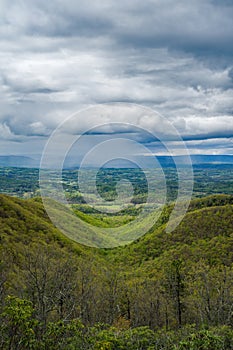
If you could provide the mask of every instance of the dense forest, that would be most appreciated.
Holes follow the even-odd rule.
[[[62,235],[51,223],[39,198],[24,200],[0,194],[0,220],[1,234],[0,257],[0,349],[97,349],[101,350],[116,349],[172,349],[227,349],[233,349],[233,197],[229,195],[216,195],[192,200],[188,213],[173,233],[165,233],[165,226],[173,205],[166,206],[158,222],[146,235],[128,246],[111,249],[99,249],[84,247]]]

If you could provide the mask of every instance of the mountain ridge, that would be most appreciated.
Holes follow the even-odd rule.
[[[28,156],[10,155],[0,155],[0,167],[11,167],[34,168],[40,168],[40,162],[38,156],[34,160],[34,158]],[[201,155],[190,154],[190,158],[193,166],[208,165],[218,165],[233,166],[233,155]],[[175,167],[175,161],[179,165],[185,165],[187,162],[187,156],[172,156],[174,157],[163,155],[159,155],[155,157],[163,167]],[[66,159],[64,164],[64,168],[78,168],[79,166],[74,159],[70,159]]]

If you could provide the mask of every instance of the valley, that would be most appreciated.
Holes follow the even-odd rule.
[[[169,349],[200,349],[200,343],[203,349],[233,349],[233,322],[233,218],[232,169],[195,169],[195,178],[193,198],[184,219],[173,232],[167,233],[166,228],[173,206],[173,191],[176,192],[176,180],[173,170],[169,170],[167,175],[170,192],[170,196],[157,222],[145,235],[128,245],[110,249],[98,249],[79,244],[62,234],[51,222],[39,197],[38,172],[34,169],[1,168],[1,191],[6,193],[8,188],[9,194],[0,194],[0,230],[1,234],[0,257],[0,316],[1,320],[0,337],[0,349],[8,349],[11,341],[11,349],[133,349]],[[131,206],[117,213],[102,213],[92,208],[81,199],[75,180],[77,174],[76,170],[64,172],[64,189],[69,203],[74,209],[77,216],[94,227],[118,227],[134,220],[146,198],[146,182],[144,177],[135,170],[115,169],[105,169],[97,182],[100,193],[106,197],[109,206],[115,195],[115,182],[125,176],[134,183],[134,194]]]

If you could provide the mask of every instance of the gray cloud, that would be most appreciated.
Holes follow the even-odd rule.
[[[0,33],[1,43],[0,66],[0,91],[2,100],[0,115],[0,136],[5,140],[27,140],[31,137],[46,138],[61,121],[71,113],[90,104],[119,101],[138,103],[150,106],[168,118],[177,128],[186,140],[211,139],[222,139],[232,137],[233,95],[233,70],[232,66],[233,50],[233,2],[226,0],[196,0],[195,2],[163,0],[149,0],[145,2],[128,0],[121,4],[111,0],[96,1],[91,3],[72,0],[65,4],[62,0],[10,1],[2,0],[0,7]],[[216,141],[216,147],[220,147]]]

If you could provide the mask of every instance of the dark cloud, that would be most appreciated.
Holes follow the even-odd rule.
[[[214,56],[218,57],[231,56],[233,51],[232,43],[233,39],[233,1],[202,1],[188,2],[184,0],[176,0],[175,5],[173,0],[146,1],[148,2],[125,0],[124,5],[118,4],[113,0],[91,3],[70,0],[68,4],[58,0],[49,1],[33,1],[25,0],[20,2],[12,1],[6,8],[5,24],[19,32],[33,36],[83,38],[95,37],[107,37],[113,44],[115,48],[120,46],[133,48],[142,50],[146,48],[158,48],[165,47],[176,51],[179,50],[207,57]]]
[[[233,84],[233,68],[231,68],[228,73],[228,75],[232,82]]]
[[[149,0],[145,2],[137,0],[127,0],[122,3],[111,0],[88,2],[72,0],[66,2],[59,0],[12,1],[2,0],[0,7],[0,30],[1,44],[0,67],[0,91],[2,99],[0,115],[0,133],[5,140],[47,137],[58,124],[71,113],[90,104],[110,102],[124,102],[137,103],[152,107],[171,121],[186,140],[212,140],[232,137],[233,95],[233,70],[232,66],[233,52],[233,2],[229,0],[198,0],[194,1],[178,0]],[[220,147],[216,140],[216,147]]]
[[[66,17],[62,14],[57,14],[59,15],[53,19],[55,20],[45,25],[41,25],[40,23],[32,23],[26,30],[27,35],[38,35],[54,37],[73,37],[77,36],[82,37],[94,37],[104,35],[108,32],[112,30],[112,23],[106,19],[97,18],[94,16],[80,16],[70,15]]]

